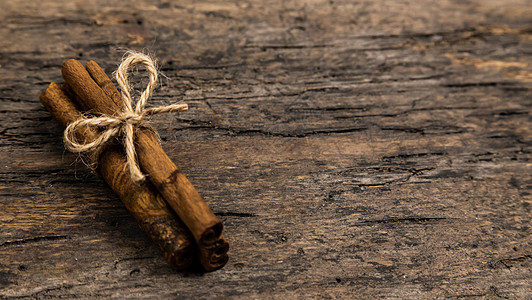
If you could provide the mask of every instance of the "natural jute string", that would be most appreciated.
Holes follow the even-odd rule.
[[[149,108],[145,108],[148,98],[151,96],[158,79],[158,72],[154,61],[147,55],[141,53],[130,51],[122,61],[116,72],[116,79],[120,87],[124,104],[123,111],[119,112],[115,116],[105,115],[89,118],[83,117],[69,125],[64,132],[64,141],[66,146],[70,151],[78,153],[85,152],[90,152],[97,156],[102,150],[105,143],[110,139],[116,136],[123,136],[123,143],[125,148],[127,161],[132,179],[137,182],[145,179],[145,175],[141,172],[137,161],[134,143],[134,136],[135,130],[139,127],[150,127],[144,118],[155,114],[171,112],[179,112],[188,110],[188,104],[175,104],[161,107]],[[141,95],[134,109],[133,108],[132,101],[127,73],[130,68],[139,64],[143,64],[149,73],[149,82],[145,90]],[[76,132],[81,129],[88,127],[94,127],[102,129],[98,138],[92,141],[78,141],[76,138]]]

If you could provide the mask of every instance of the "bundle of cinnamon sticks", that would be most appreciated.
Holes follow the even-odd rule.
[[[228,259],[227,253],[229,246],[222,234],[222,224],[186,177],[165,153],[152,130],[138,127],[135,133],[135,141],[137,156],[141,169],[150,179],[140,183],[133,180],[128,170],[123,147],[117,143],[111,143],[96,155],[89,155],[97,166],[97,171],[119,197],[144,232],[159,246],[168,262],[179,271],[188,267],[197,259],[206,271],[214,271],[224,266]],[[121,112],[124,103],[120,93],[101,67],[95,61],[89,61],[84,67],[78,60],[70,59],[64,63],[62,68],[63,84],[53,82],[40,94],[40,101],[62,126],[66,127],[83,116],[88,114],[113,116]],[[76,131],[76,140],[87,141],[95,140],[99,134],[98,129],[89,127]]]

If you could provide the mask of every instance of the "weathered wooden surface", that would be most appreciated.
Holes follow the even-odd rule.
[[[202,1],[172,2],[124,1],[113,5],[106,1],[1,1],[0,5],[0,164],[0,298],[91,297],[140,297],[343,298],[527,298],[532,292],[530,211],[532,130],[530,113],[532,104],[532,6],[530,1],[382,1],[237,1],[233,3]],[[159,60],[165,76],[151,103],[157,105],[184,99],[191,108],[187,113],[154,117],[154,123],[163,138],[163,146],[221,218],[231,247],[228,266],[212,274],[173,271],[104,182],[63,149],[60,127],[40,105],[37,94],[51,81],[60,80],[60,66],[66,58],[95,59],[110,73],[118,63],[124,48],[149,49]]]

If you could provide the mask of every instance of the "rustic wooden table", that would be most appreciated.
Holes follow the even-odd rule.
[[[528,298],[532,293],[532,241],[531,237],[532,141],[532,6],[530,0],[416,1],[182,1],[178,4],[168,1],[27,1],[3,0],[0,5],[0,166],[0,298],[96,297],[197,298],[437,298]],[[105,183],[63,148],[61,129],[38,101],[38,94],[52,81],[60,81],[60,66],[67,58],[95,59],[111,74],[126,49],[148,50],[158,58],[165,76],[150,103],[157,106],[183,99],[191,108],[188,113],[159,115],[153,120],[169,156],[179,165],[225,224],[225,234],[231,245],[229,263],[221,270],[203,275],[195,269],[183,273],[172,270]]]

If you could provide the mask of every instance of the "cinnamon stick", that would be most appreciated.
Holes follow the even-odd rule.
[[[221,234],[222,225],[205,203],[201,197],[187,179],[167,156],[160,146],[152,131],[139,129],[137,133],[136,143],[137,147],[137,153],[141,165],[144,170],[149,169],[148,174],[170,205],[179,215],[183,214],[194,222],[203,222],[203,224],[215,224],[210,227],[203,225],[208,230],[191,230],[198,243],[200,264],[208,271],[216,270],[224,266],[228,260],[227,253],[229,246]],[[76,98],[87,110],[112,114],[123,106],[123,100],[119,92],[106,74],[96,62],[90,60],[86,65],[86,74],[80,62],[73,60],[66,62],[62,70],[67,82],[74,82],[72,89],[77,91],[80,95]],[[179,201],[183,200],[191,201],[193,205],[189,209],[180,206]],[[102,103],[101,99],[105,96],[94,86],[93,81],[107,97]],[[165,180],[163,174],[170,174]],[[98,91],[94,94],[89,94],[94,90]],[[68,81],[69,75],[72,81]],[[73,73],[68,71],[74,69]]]
[[[178,215],[190,231],[199,245],[209,245],[214,243],[219,239],[223,226],[220,220],[216,217],[190,182],[165,153],[153,133],[145,128],[136,130],[137,155],[142,169],[149,177],[152,182],[170,206]],[[120,107],[105,94],[81,63],[71,58],[63,64],[62,71],[64,80],[83,102],[85,106],[97,113],[109,115],[115,115],[120,111]]]
[[[144,232],[159,246],[168,262],[178,270],[186,269],[194,260],[195,245],[192,237],[186,228],[167,206],[160,194],[156,192],[150,183],[139,185],[130,179],[126,166],[126,160],[120,149],[112,146],[105,149],[99,157],[99,172],[107,183],[119,197]],[[56,119],[64,127],[81,117],[81,113],[64,92],[59,83],[51,83],[49,87],[40,94],[40,101],[45,107]],[[97,133],[94,129],[89,128],[78,132],[81,140],[85,139],[92,140],[96,137]]]
[[[229,245],[226,239],[222,235],[215,243],[208,246],[199,247],[199,251],[198,255],[200,263],[206,271],[213,271],[221,268],[227,263],[228,259],[227,251],[229,250]]]
[[[205,245],[199,245],[199,253],[198,254],[201,265],[208,271],[214,271],[224,266],[228,260],[227,252],[230,246],[223,236],[221,236],[212,243]],[[118,90],[102,68],[94,61],[90,61],[86,63],[85,68],[94,81],[115,104],[120,108],[123,104],[123,100]],[[152,133],[150,140],[153,143],[158,145],[158,141],[152,141],[153,135]]]

